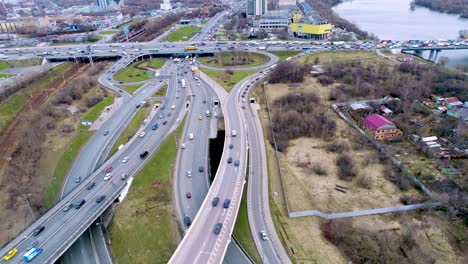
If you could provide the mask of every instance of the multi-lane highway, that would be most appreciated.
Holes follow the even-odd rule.
[[[43,251],[35,260],[38,263],[51,262],[58,258],[67,248],[102,212],[117,196],[127,182],[120,177],[127,172],[131,176],[140,169],[146,159],[142,159],[139,155],[145,151],[154,151],[171,129],[176,126],[176,121],[181,122],[177,116],[185,105],[185,89],[181,90],[179,100],[175,97],[177,83],[176,76],[176,65],[166,69],[173,74],[170,82],[166,104],[176,106],[173,111],[168,107],[164,110],[159,110],[153,121],[149,123],[167,121],[167,125],[162,125],[154,131],[147,127],[145,128],[146,136],[142,138],[136,137],[125,147],[103,164],[104,165],[80,184],[85,187],[94,182],[95,186],[91,189],[77,188],[68,194],[56,205],[55,210],[50,210],[32,225],[21,235],[8,245],[14,245],[20,252],[19,256],[12,259],[11,263],[22,263],[21,253],[25,252],[30,243],[32,231],[40,225],[46,226],[44,230],[36,239]],[[65,213],[62,209],[69,201],[74,203],[85,198],[85,204],[79,209],[71,209]],[[103,170],[111,165],[113,177],[108,181],[103,180],[104,175]],[[107,196],[101,204],[94,201],[101,195]],[[158,87],[155,86],[148,90],[149,95],[154,93]],[[120,162],[125,155],[131,159],[125,163]],[[4,255],[10,247],[5,247],[0,253]],[[161,120],[158,116],[159,112],[166,114]],[[174,113],[170,118],[166,117],[168,112]]]
[[[191,258],[193,263],[221,263],[228,246],[231,241],[231,237],[240,204],[240,198],[242,194],[246,169],[247,138],[244,119],[240,105],[240,95],[242,91],[243,81],[235,86],[226,100],[221,102],[221,106],[225,115],[225,120],[226,136],[224,149],[215,179],[206,198],[201,206],[200,210],[188,231],[170,261],[170,263],[183,263]],[[216,205],[212,202],[218,197],[218,201]],[[228,163],[228,158],[232,158],[232,162]]]

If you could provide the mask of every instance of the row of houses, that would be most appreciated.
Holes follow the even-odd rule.
[[[468,121],[468,102],[462,103],[458,98],[454,97],[444,98],[440,97],[436,97],[435,100],[436,106],[436,110],[434,111],[438,114],[445,114],[454,118],[466,121]]]

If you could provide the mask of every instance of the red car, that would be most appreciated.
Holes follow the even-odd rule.
[[[105,171],[107,173],[108,173],[112,171],[112,166],[110,166],[106,168]]]
[[[191,197],[191,192],[187,192],[186,195],[186,196],[189,200]]]

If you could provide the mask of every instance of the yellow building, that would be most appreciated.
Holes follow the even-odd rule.
[[[290,27],[291,31],[297,37],[302,37],[314,39],[327,39],[328,35],[331,31],[331,25],[330,23],[322,24],[314,24],[296,23],[292,23]]]
[[[303,19],[301,14],[297,13],[293,15],[293,22],[290,26],[290,29],[296,37],[302,37],[312,39],[318,39],[320,40],[328,38],[328,35],[331,31],[331,24],[327,22],[309,23],[304,23]]]

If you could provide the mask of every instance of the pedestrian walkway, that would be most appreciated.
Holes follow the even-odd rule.
[[[325,219],[333,219],[363,216],[379,214],[399,212],[406,211],[421,209],[433,208],[437,206],[441,205],[441,203],[425,203],[421,204],[407,205],[401,206],[389,207],[372,209],[355,211],[345,212],[340,213],[328,214],[318,211],[314,210],[294,212],[289,212],[289,217],[294,218],[308,216],[318,216]]]

